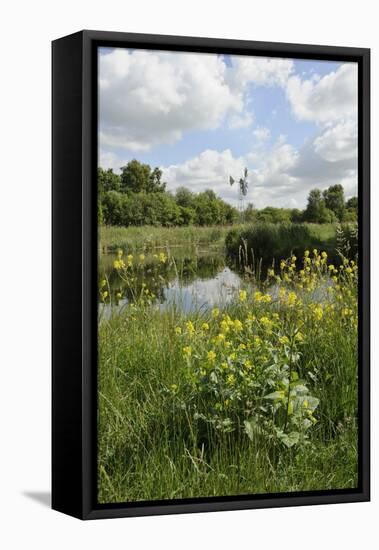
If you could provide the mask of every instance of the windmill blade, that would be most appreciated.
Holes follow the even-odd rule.
[[[229,178],[229,182],[231,186],[233,185],[235,181],[231,175]]]
[[[248,175],[248,171],[246,167],[245,167],[244,172],[244,176],[246,179]]]

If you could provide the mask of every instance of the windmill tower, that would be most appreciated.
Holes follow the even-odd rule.
[[[242,217],[244,210],[244,198],[246,197],[248,189],[248,183],[247,179],[248,175],[248,171],[246,167],[244,170],[244,175],[242,179],[241,177],[238,183],[238,209]],[[234,177],[230,176],[229,178],[229,182],[232,187],[235,182]]]

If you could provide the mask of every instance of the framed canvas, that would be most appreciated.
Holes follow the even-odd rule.
[[[84,31],[53,41],[53,274],[52,508],[82,519],[365,501],[369,500],[370,457],[369,308],[370,53],[368,49],[89,31]]]

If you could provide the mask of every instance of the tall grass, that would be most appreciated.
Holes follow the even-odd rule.
[[[330,270],[316,258],[312,259],[310,277],[293,273],[293,258],[282,268],[281,297],[257,292],[246,282],[245,290],[220,312],[201,309],[186,315],[173,304],[162,311],[144,299],[132,304],[121,313],[102,320],[99,326],[99,356],[98,497],[100,502],[116,502],[331,489],[357,486],[357,322],[355,272],[345,263],[346,275]],[[282,445],[274,429],[283,429],[283,419],[289,410],[286,399],[264,400],[267,388],[260,385],[259,371],[270,373],[274,386],[271,391],[291,385],[293,392],[297,383],[305,385],[318,404],[314,412],[316,422],[309,427],[301,445]],[[229,377],[224,380],[222,357],[225,353],[237,355],[228,366],[237,376],[242,367],[242,357],[250,357],[254,367],[248,376],[250,396],[243,388],[243,378],[228,389]],[[295,357],[298,379],[285,382],[286,365],[279,366],[286,355]],[[224,330],[230,343],[230,352],[214,342]],[[244,428],[243,416],[255,423],[249,434]],[[249,343],[259,336],[258,348],[249,348]],[[235,320],[241,319],[243,329],[234,329]],[[209,350],[215,350],[217,359],[209,359]],[[217,425],[230,418],[233,423]],[[301,329],[302,338],[296,336]]]
[[[338,245],[337,230],[340,241],[349,240],[351,244],[353,255],[356,253],[357,237],[356,231],[347,224],[343,226],[335,224],[300,224],[284,223],[280,224],[260,223],[240,228],[234,228],[226,235],[226,248],[228,255],[248,265],[259,259],[266,265],[271,264],[275,257],[278,261],[289,256],[293,253],[298,256],[306,249],[312,250],[321,248],[326,251],[331,259],[335,261],[338,255],[336,251]]]
[[[223,245],[226,235],[230,231],[231,226],[212,226],[206,227],[190,226],[169,228],[165,227],[143,226],[124,227],[106,226],[102,226],[99,230],[99,247],[101,251],[113,251],[120,249],[125,251],[146,250],[151,250],[155,248],[164,247],[182,246],[208,244]],[[234,227],[240,228],[243,226],[232,226]]]

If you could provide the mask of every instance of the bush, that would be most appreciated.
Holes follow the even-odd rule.
[[[292,253],[298,256],[306,249],[321,248],[326,251],[333,258],[336,243],[334,226],[326,239],[325,232],[320,231],[325,226],[319,226],[319,231],[315,230],[313,225],[307,224],[296,224],[286,223],[282,224],[260,223],[251,226],[243,230],[233,230],[229,232],[226,238],[226,246],[227,254],[234,259],[239,261],[245,265],[251,265],[260,259],[264,265],[270,265],[275,257],[276,260],[289,257]]]

